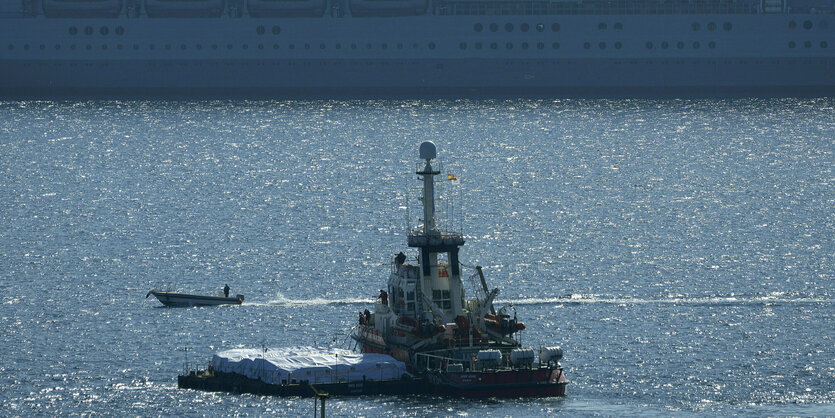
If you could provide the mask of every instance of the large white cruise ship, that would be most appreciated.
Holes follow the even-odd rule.
[[[0,0],[0,98],[22,94],[91,93],[123,90],[147,94],[223,92],[362,92],[431,91],[439,93],[461,91],[501,91],[518,92],[688,89],[710,91],[737,89],[805,89],[827,93],[835,89],[835,0],[306,0]]]

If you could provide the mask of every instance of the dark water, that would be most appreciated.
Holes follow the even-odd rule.
[[[457,200],[446,216],[468,235],[461,262],[484,265],[489,285],[501,287],[500,303],[512,302],[528,328],[521,337],[526,345],[561,345],[570,385],[567,398],[515,400],[377,397],[333,399],[327,406],[332,415],[495,415],[504,416],[583,415],[835,415],[835,173],[835,101],[831,99],[743,99],[735,100],[687,100],[183,102],[0,102],[0,287],[2,415],[312,415],[312,400],[194,392],[176,389],[176,377],[186,361],[206,363],[214,351],[228,348],[297,345],[348,346],[347,332],[387,278],[389,257],[405,247],[406,196],[418,184],[413,173],[420,141],[435,140],[446,171],[456,173],[462,184],[447,189]],[[143,295],[153,287],[217,294],[226,282],[248,302],[239,307],[168,309]]]

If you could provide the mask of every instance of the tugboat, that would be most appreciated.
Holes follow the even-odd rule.
[[[436,394],[469,397],[524,397],[564,395],[568,382],[559,361],[563,353],[559,347],[524,348],[514,336],[526,326],[517,320],[515,310],[511,318],[512,306],[495,309],[493,302],[499,292],[499,288],[489,290],[481,268],[477,265],[469,280],[473,295],[465,295],[459,251],[465,242],[463,234],[442,230],[436,222],[435,181],[441,170],[434,168],[431,161],[437,157],[437,148],[431,141],[420,144],[419,155],[423,162],[418,164],[416,173],[422,180],[423,225],[409,231],[408,246],[418,252],[414,262],[407,261],[407,256],[401,252],[393,257],[387,288],[380,291],[372,312],[366,309],[350,334],[360,352],[388,354],[405,363],[412,374],[426,380]]]

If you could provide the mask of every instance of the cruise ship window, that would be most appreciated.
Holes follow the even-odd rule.
[[[100,28],[100,34],[103,35],[108,35],[109,31],[108,27],[103,26],[103,27]]]
[[[463,50],[467,49],[467,44],[465,42],[461,42],[459,45],[459,47],[462,51]]]
[[[139,44],[134,44],[133,47],[134,50],[138,50],[140,48]]]
[[[506,33],[507,32],[512,32],[514,29],[514,25],[510,23],[507,23],[505,26]]]
[[[481,42],[477,42],[476,44],[475,42],[475,49],[480,50],[482,49],[482,44]]]
[[[405,47],[404,46],[402,43],[398,43],[397,46],[398,49],[401,50]]]
[[[538,23],[536,26],[536,30],[539,32],[543,32],[545,28],[545,25],[542,23]]]
[[[276,43],[273,45],[273,49],[276,50],[280,49],[279,48],[279,44],[277,43]]]
[[[185,44],[181,44],[181,50],[185,50],[187,49],[187,45]]]
[[[335,49],[341,49],[341,45],[340,43],[336,43],[335,45]]]
[[[46,49],[46,46],[43,44],[40,45],[40,50],[42,50],[42,51]]]
[[[602,49],[606,49],[606,43],[604,42],[600,42],[599,45],[599,49],[604,50]]]
[[[600,22],[602,23],[599,23],[598,28],[600,30],[605,30],[607,29],[607,25],[608,24]]]
[[[698,23],[692,23],[692,25],[691,26],[693,31],[699,31],[700,29],[700,24]]]
[[[527,42],[523,42],[521,45],[521,46],[523,50],[527,50],[529,48],[529,44]]]
[[[716,23],[714,22],[710,22],[709,24],[708,22],[707,29],[710,31],[715,31],[716,29]]]
[[[483,25],[480,23],[476,23],[474,26],[474,31],[477,32],[482,32],[483,30]]]
[[[170,50],[171,48],[171,44],[166,44],[165,47],[166,50]]]
[[[75,35],[79,32],[78,31],[77,27],[71,26],[68,31],[70,35]]]
[[[558,50],[560,48],[560,44],[559,42],[555,42],[552,44],[552,48],[555,50]]]
[[[591,46],[589,42],[585,42],[583,45],[583,48],[587,50],[590,49]]]
[[[493,42],[494,43],[491,43],[490,47],[492,48],[490,49],[496,50],[498,47],[497,43]]]
[[[679,49],[683,49],[684,47],[684,43],[680,41],[677,44],[677,48]]]
[[[808,21],[804,21],[803,26],[804,29],[809,30],[813,27],[813,25],[811,21],[807,20]]]
[[[693,48],[695,49],[699,49],[700,47],[700,43],[697,41],[693,43]]]
[[[59,50],[61,49],[61,45],[60,44],[56,44],[55,46],[55,50]]]
[[[354,50],[358,49],[357,48],[357,44],[356,43],[352,43],[351,45],[351,49]]]
[[[788,47],[793,49],[794,47],[795,49],[796,45],[795,41],[791,41],[788,43]]]
[[[509,41],[506,45],[506,49],[510,50],[513,49],[513,44],[510,42]]]
[[[91,44],[87,44],[86,47],[87,50],[92,50],[92,46]],[[27,47],[26,49],[28,49],[28,44]]]
[[[712,42],[709,42],[708,47],[712,49],[716,47],[716,43],[714,41],[710,41]]]
[[[522,23],[520,26],[520,30],[523,32],[528,32],[530,29],[530,27],[528,23]]]
[[[619,49],[618,50],[622,48],[622,43],[620,42],[615,42],[614,47],[615,45],[615,49]]]
[[[85,34],[88,35],[92,35],[93,33],[93,28],[91,26],[87,26],[86,28],[85,26]]]
[[[811,48],[812,44],[810,41],[805,41],[804,43],[804,47],[807,48]]]
[[[27,52],[30,48],[29,44],[25,44],[24,46],[24,50],[27,50]],[[88,49],[90,49],[89,47]]]
[[[490,26],[490,31],[493,32],[497,32],[498,30],[498,24],[494,23],[491,23]]]
[[[797,23],[795,21],[791,21],[788,23],[788,27],[791,29],[795,29],[797,27]]]
[[[669,43],[665,41],[661,43],[661,48],[663,49],[667,49],[669,47]]]
[[[826,48],[828,47],[828,43],[825,41],[821,41],[820,43],[820,47],[822,48]]]
[[[107,44],[102,44],[101,47],[102,50],[107,50]]]
[[[212,44],[211,48],[214,50],[217,50],[218,49],[218,45],[216,44]]]
[[[622,30],[623,28],[623,27],[622,23],[618,22],[616,22],[613,27],[614,30]]]
[[[320,44],[320,49],[323,50],[327,49],[326,48],[326,45],[323,43]]]
[[[647,49],[652,49],[653,47],[653,43],[648,41],[645,45]]]
[[[725,22],[723,25],[723,29],[726,31],[728,31],[732,30],[732,24],[729,22]]]
[[[262,35],[265,34],[266,31],[264,26],[257,26],[256,28],[256,32],[258,35]]]
[[[275,35],[276,35],[280,34],[281,30],[282,29],[278,26],[273,26],[272,29],[272,34]]]
[[[233,49],[233,45],[231,44],[227,44],[227,48],[228,50],[232,50]]]
[[[117,35],[123,35],[125,31],[124,27],[120,26],[117,26],[115,31]]]
[[[560,30],[560,24],[558,23],[553,23],[551,26],[551,30],[554,32],[559,32]]]

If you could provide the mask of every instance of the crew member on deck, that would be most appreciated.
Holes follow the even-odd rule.
[[[229,296],[230,288],[227,283],[223,289],[224,295],[224,296],[228,298]]]

